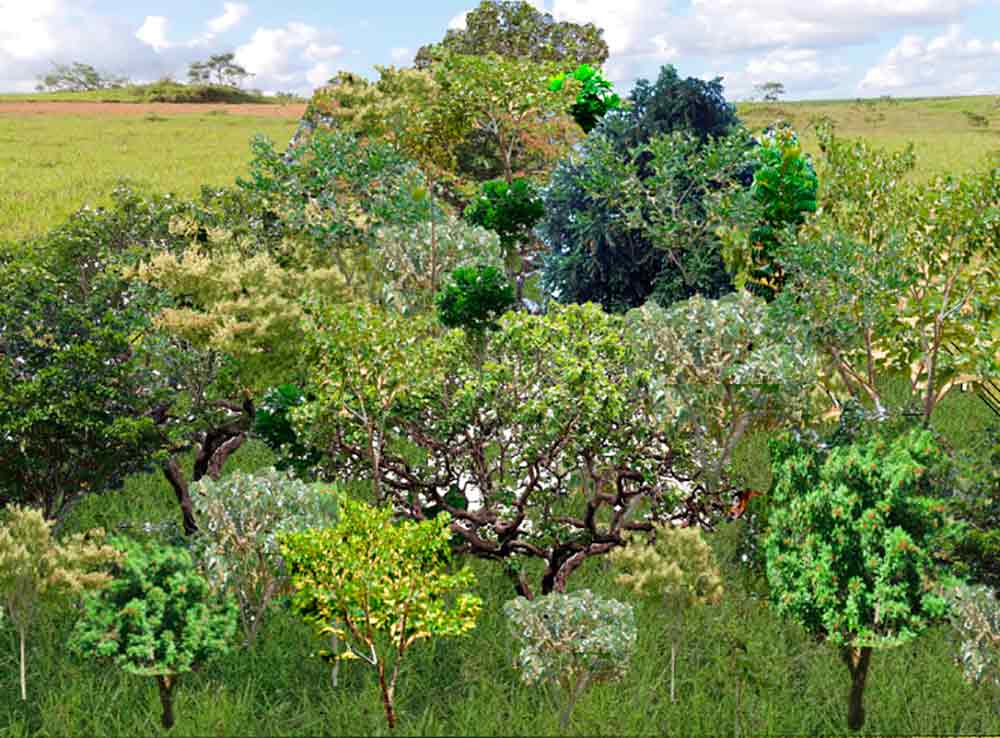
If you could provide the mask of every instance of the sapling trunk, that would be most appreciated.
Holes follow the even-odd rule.
[[[172,728],[175,722],[173,707],[173,692],[177,683],[177,679],[175,675],[157,675],[157,680],[162,711],[161,721],[164,728],[168,730]]]
[[[389,729],[392,730],[395,728],[396,719],[394,711],[393,698],[393,688],[386,683],[384,662],[380,660],[378,663],[378,670],[380,687],[382,692],[383,704]]]
[[[863,697],[872,649],[868,647],[857,648],[853,647],[845,647],[842,651],[842,656],[851,674],[852,684],[849,698],[848,719],[848,725],[851,730],[858,730],[863,727],[865,716],[863,705]]]
[[[22,701],[27,701],[26,688],[26,628],[19,628],[19,635],[20,663],[20,677],[21,697]]]

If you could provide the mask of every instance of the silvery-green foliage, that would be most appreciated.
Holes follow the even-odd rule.
[[[531,600],[519,597],[506,603],[503,610],[510,621],[513,637],[522,645],[515,660],[525,683],[555,682],[570,692],[583,681],[590,683],[619,677],[624,674],[636,644],[636,625],[632,606],[612,599],[599,598],[587,589],[568,594],[554,593]]]
[[[430,220],[413,225],[381,227],[377,235],[378,244],[374,259],[382,293],[379,297],[384,304],[403,313],[432,307],[434,294],[447,275],[459,267],[472,266],[504,266],[503,252],[498,234],[448,215],[434,224],[433,229]]]
[[[289,473],[271,468],[251,474],[235,472],[217,481],[205,478],[191,487],[192,500],[200,528],[193,546],[200,565],[214,590],[234,593],[239,604],[241,620],[248,642],[253,642],[264,614],[274,597],[286,588],[288,579],[277,538],[279,534],[332,525],[334,521],[335,499],[329,492],[296,479]]]
[[[992,590],[984,586],[974,586],[963,583],[948,590],[948,598],[952,608],[951,622],[961,639],[957,660],[961,664],[966,680],[975,683],[987,681],[1000,686],[1000,604]]]

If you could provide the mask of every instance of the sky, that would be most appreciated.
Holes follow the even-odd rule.
[[[611,53],[604,72],[626,94],[638,78],[654,79],[663,64],[673,64],[682,76],[722,77],[729,100],[752,99],[757,85],[773,80],[784,83],[788,99],[807,99],[974,94],[1000,94],[1000,0],[533,0],[533,4],[561,20],[594,23],[604,29]],[[254,75],[248,86],[268,92],[286,91],[307,95],[341,69],[376,77],[375,65],[409,65],[419,46],[442,38],[447,27],[461,27],[464,14],[479,0],[247,0],[241,1],[191,0],[0,0],[0,92],[30,91],[54,63],[82,62],[135,81],[151,81],[169,75],[184,81],[188,64],[218,52],[235,52],[237,62]]]

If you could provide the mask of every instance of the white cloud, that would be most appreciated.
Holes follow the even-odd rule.
[[[152,48],[156,52],[160,52],[168,48],[172,45],[167,39],[168,18],[161,16],[147,16],[143,24],[135,34],[135,37]]]
[[[207,26],[210,33],[215,34],[222,33],[236,26],[249,14],[250,10],[246,4],[241,3],[225,2],[223,6],[224,11],[222,15],[208,21]]]
[[[406,47],[399,47],[391,49],[390,56],[394,63],[399,64],[408,62],[413,57],[413,53],[411,49]]]
[[[464,30],[466,27],[466,18],[470,11],[467,10],[451,18],[446,27],[450,30]]]
[[[320,85],[334,74],[330,62],[343,54],[343,48],[336,43],[331,33],[300,22],[291,22],[280,28],[258,28],[247,43],[236,48],[235,60],[255,76],[255,85],[267,89],[292,89],[303,92]]]
[[[858,86],[859,90],[870,93],[917,94],[971,94],[996,92],[996,80],[1000,78],[1000,39],[971,39],[964,37],[961,25],[953,23],[945,33],[933,38],[917,35],[906,35],[885,56],[878,64],[870,68]]]

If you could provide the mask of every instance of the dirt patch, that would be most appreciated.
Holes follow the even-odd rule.
[[[140,103],[70,102],[41,101],[37,102],[0,102],[0,115],[91,115],[95,116],[116,115],[136,116],[154,113],[161,115],[186,114],[205,114],[215,112],[224,112],[231,115],[270,117],[293,119],[300,119],[306,110],[306,104],[277,105],[249,103],[245,104]]]

